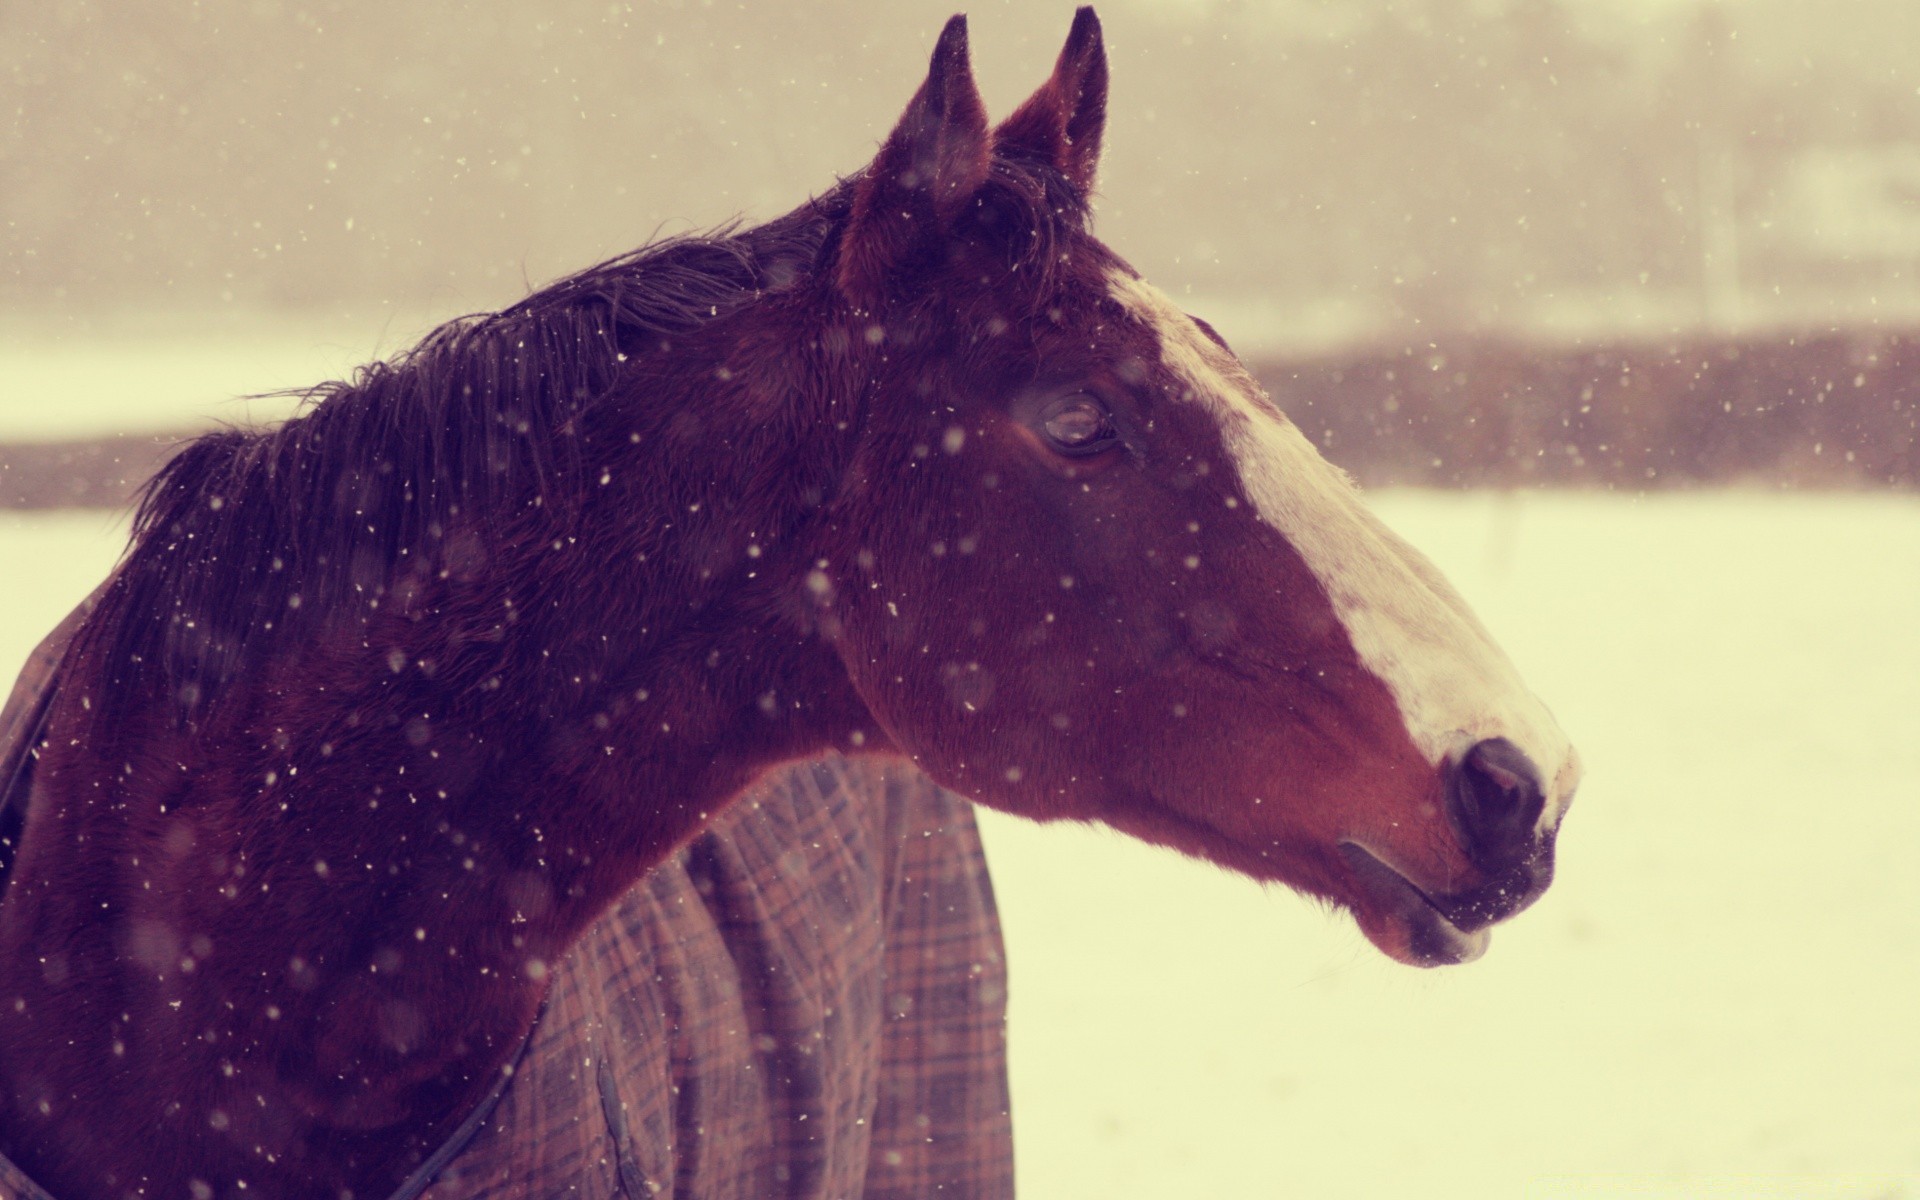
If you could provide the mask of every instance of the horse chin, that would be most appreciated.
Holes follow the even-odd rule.
[[[1360,901],[1351,906],[1364,935],[1385,955],[1404,964],[1421,968],[1469,963],[1484,954],[1491,940],[1488,927],[1465,931],[1446,916],[1428,894],[1365,847],[1353,842],[1342,842],[1338,848],[1361,892]]]

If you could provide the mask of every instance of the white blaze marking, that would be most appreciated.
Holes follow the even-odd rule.
[[[1255,400],[1263,394],[1246,369],[1157,289],[1116,269],[1109,275],[1113,297],[1158,334],[1164,364],[1190,393],[1185,398],[1214,416],[1245,492],[1260,517],[1285,537],[1323,586],[1361,661],[1391,691],[1411,740],[1436,767],[1451,754],[1485,738],[1506,737],[1524,751],[1545,775],[1547,798],[1541,829],[1556,823],[1580,774],[1579,763],[1566,736],[1439,570],[1368,511],[1348,476],[1324,459],[1293,424]]]

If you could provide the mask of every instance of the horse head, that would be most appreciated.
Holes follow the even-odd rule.
[[[1049,80],[1005,122],[991,128],[970,72],[964,18],[947,23],[924,82],[855,189],[831,274],[844,314],[832,331],[857,358],[858,442],[816,544],[807,588],[824,630],[879,730],[937,779],[991,806],[1042,819],[1087,819],[1346,906],[1382,952],[1421,966],[1470,960],[1486,947],[1486,928],[1535,900],[1551,879],[1555,834],[1581,772],[1569,740],[1435,566],[1371,515],[1347,476],[1320,456],[1214,331],[1149,284],[1089,231],[1089,205],[1103,133],[1108,76],[1099,22],[1083,7]]]

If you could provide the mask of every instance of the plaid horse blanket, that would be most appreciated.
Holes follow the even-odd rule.
[[[588,933],[556,971],[545,1011],[503,1088],[394,1200],[529,1200],[571,1196],[687,1200],[873,1200],[1010,1197],[1013,1187],[1005,1047],[1005,964],[994,902],[970,805],[903,766],[836,758],[790,769],[767,780],[673,858],[647,875]],[[84,612],[76,612],[36,650],[0,716],[0,860],[8,859],[30,781],[44,698],[58,685],[60,656]],[[10,1164],[0,1157],[0,1200],[53,1200]]]

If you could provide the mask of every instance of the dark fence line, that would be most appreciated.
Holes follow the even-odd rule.
[[[183,435],[166,437],[125,435],[107,438],[53,443],[0,444],[0,508],[27,509],[74,508],[114,508],[128,505],[139,487],[157,470]]]
[[[1452,341],[1394,351],[1359,351],[1298,362],[1260,364],[1255,371],[1281,407],[1326,454],[1366,483],[1445,487],[1573,485],[1639,489],[1720,484],[1796,487],[1915,487],[1920,481],[1920,332],[1867,332],[1726,339],[1704,338],[1580,348],[1549,348],[1493,339]]]
[[[1722,484],[1820,488],[1920,487],[1920,333],[1869,332],[1624,344],[1595,348],[1548,348],[1501,340],[1460,340],[1391,351],[1364,351],[1252,365],[1281,408],[1332,458],[1368,485],[1615,487],[1635,490]],[[0,444],[0,508],[123,507],[180,437],[129,436],[48,444]]]

